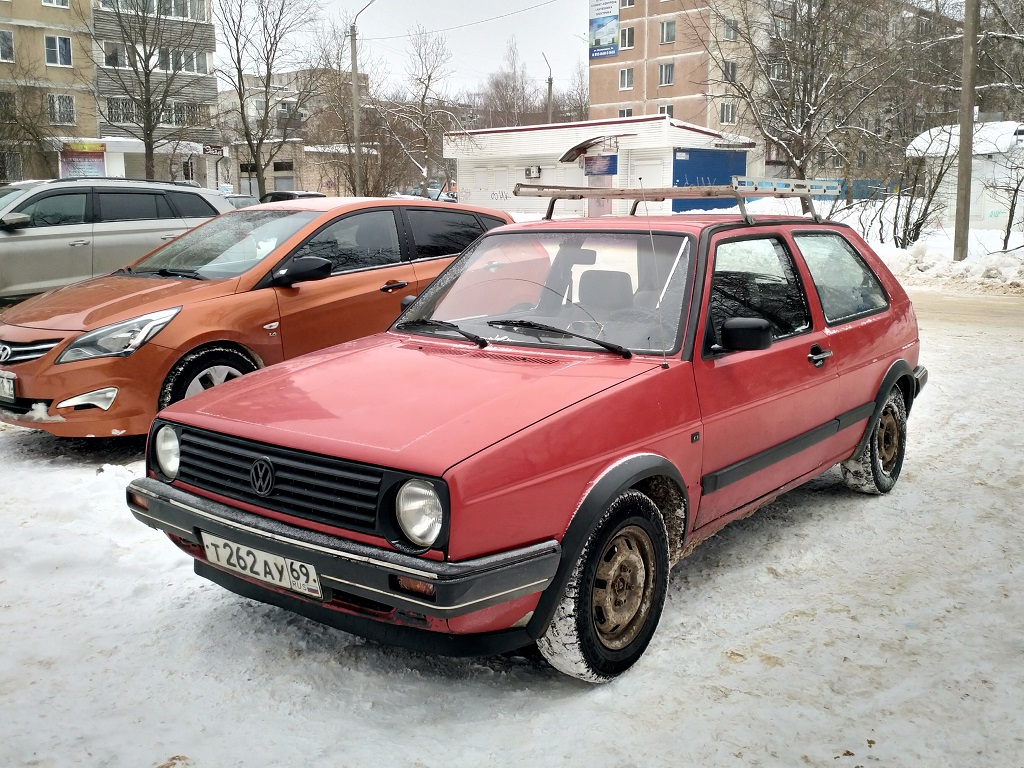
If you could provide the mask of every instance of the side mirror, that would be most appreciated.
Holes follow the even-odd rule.
[[[417,297],[416,295],[406,295],[401,299],[400,304],[400,309],[402,313],[407,309],[413,304]]]
[[[290,287],[296,283],[323,279],[331,275],[333,268],[333,263],[324,258],[311,256],[302,256],[290,260],[283,266],[273,273],[272,285],[280,287]]]
[[[0,226],[4,229],[15,229],[25,227],[29,225],[31,221],[31,216],[21,213],[9,213],[0,218]]]
[[[769,322],[762,318],[728,318],[722,326],[722,347],[727,350],[736,351],[761,350],[770,348],[772,341],[772,334]]]

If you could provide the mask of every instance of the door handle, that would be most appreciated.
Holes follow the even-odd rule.
[[[179,236],[180,232],[175,234],[171,234],[162,236],[161,237],[160,239],[165,241],[173,239]]]
[[[815,344],[810,348],[810,352],[807,357],[808,361],[812,363],[817,368],[821,368],[824,364],[826,359],[833,356],[833,351],[827,349],[823,350],[819,345]]]
[[[400,289],[408,287],[408,283],[404,281],[392,281],[394,282],[389,282],[380,287],[380,291],[387,293]]]
[[[79,247],[87,245],[90,243],[90,240],[86,239],[77,240],[69,241],[69,246],[74,247]]]

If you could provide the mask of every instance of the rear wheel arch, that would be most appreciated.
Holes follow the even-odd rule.
[[[565,588],[570,579],[585,545],[613,502],[629,490],[637,491],[648,497],[660,510],[668,534],[670,555],[670,563],[675,563],[681,555],[688,521],[689,505],[685,482],[680,472],[667,458],[654,454],[639,454],[627,458],[607,469],[589,489],[570,522],[561,542],[562,556],[555,577],[542,595],[527,628],[529,635],[535,639],[543,635],[557,608]]]
[[[913,370],[907,361],[900,359],[893,363],[884,376],[874,399],[874,411],[869,419],[863,434],[851,456],[857,456],[862,453],[881,416],[890,393],[894,387],[898,387],[903,397],[906,413],[909,415],[915,397],[916,387]]]

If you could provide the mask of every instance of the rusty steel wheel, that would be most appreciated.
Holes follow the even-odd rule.
[[[613,500],[596,524],[579,554],[551,622],[537,642],[537,647],[548,662],[562,672],[589,682],[605,682],[624,672],[642,656],[656,629],[666,597],[669,557],[668,536],[660,510],[649,497],[631,489]]]
[[[860,492],[874,494],[886,493],[892,489],[899,477],[905,456],[907,432],[907,415],[904,397],[899,387],[894,387],[889,394],[864,448],[858,455],[840,464],[843,478],[849,487]]]
[[[646,531],[637,526],[630,526],[620,530],[608,545],[598,562],[593,589],[593,615],[598,637],[604,646],[613,650],[620,650],[632,642],[643,627],[650,613],[654,589],[654,568],[655,560],[654,545]]]

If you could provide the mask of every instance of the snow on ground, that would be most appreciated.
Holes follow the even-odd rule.
[[[124,486],[143,471],[141,440],[63,441],[38,432],[0,426],[0,713],[0,766],[218,768],[241,766],[480,766],[503,765],[672,766],[1024,766],[1024,589],[1024,529],[1020,514],[1024,485],[1023,298],[917,293],[928,386],[910,416],[910,442],[902,479],[887,497],[867,497],[848,492],[834,470],[719,534],[676,567],[660,627],[646,656],[630,671],[609,685],[593,687],[559,675],[534,658],[446,659],[380,646],[233,595],[191,574],[190,560],[159,534],[134,520],[124,504]]]

